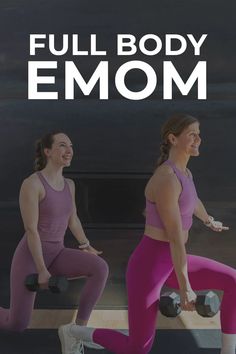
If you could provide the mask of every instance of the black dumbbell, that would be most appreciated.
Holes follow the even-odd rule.
[[[166,292],[161,296],[159,304],[159,309],[162,314],[167,317],[176,317],[181,313],[180,300],[180,295],[174,292]]]
[[[68,281],[66,277],[62,276],[51,276],[49,280],[48,285],[49,290],[53,293],[59,293],[64,292],[67,290],[68,286]],[[27,276],[25,280],[25,285],[29,291],[36,291],[40,290],[40,287],[38,283],[38,274],[31,274]]]
[[[203,291],[198,293],[197,298],[195,304],[195,308],[198,314],[203,317],[212,317],[216,315],[219,310],[220,306],[220,302],[219,298],[215,292],[211,291]],[[164,316],[169,317],[175,317],[179,315],[181,311],[180,302],[180,297],[177,293],[173,292],[167,292],[162,295],[160,299],[159,307],[160,311]]]

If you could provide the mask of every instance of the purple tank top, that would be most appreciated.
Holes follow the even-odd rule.
[[[179,197],[179,205],[183,230],[189,230],[192,224],[192,218],[194,210],[196,205],[197,199],[197,194],[194,183],[192,177],[187,176],[180,171],[174,164],[174,163],[168,160],[163,163],[170,165],[174,171],[177,177],[181,184],[182,188],[181,193]],[[160,229],[164,229],[165,228],[161,219],[158,213],[155,203],[150,201],[146,198],[146,224],[156,227]]]
[[[57,191],[51,187],[44,177],[41,172],[37,172],[37,174],[44,187],[45,191],[45,196],[43,200],[39,203],[39,211],[38,230],[40,237],[41,241],[58,242],[63,242],[65,233],[68,226],[69,219],[72,212],[73,205],[71,193],[67,182],[64,178],[64,187],[62,191]]]

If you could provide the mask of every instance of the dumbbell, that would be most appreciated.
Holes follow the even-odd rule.
[[[68,281],[66,277],[64,276],[51,276],[49,280],[48,285],[49,290],[53,293],[59,293],[64,292],[67,290],[68,286]],[[25,285],[29,291],[35,291],[33,292],[40,290],[40,287],[38,281],[38,274],[31,274],[27,276],[25,280]]]
[[[198,314],[203,317],[214,317],[219,310],[220,306],[220,302],[219,298],[215,292],[211,291],[203,291],[198,293],[197,298],[195,304],[195,308]],[[177,293],[173,292],[166,292],[161,296],[159,306],[160,311],[164,316],[169,317],[175,317],[179,315],[181,311],[180,302],[180,297]]]

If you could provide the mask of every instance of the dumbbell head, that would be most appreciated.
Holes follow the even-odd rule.
[[[62,276],[51,276],[49,280],[48,286],[51,292],[54,293],[61,293],[66,291],[68,287],[68,281],[66,277]]]
[[[38,274],[31,274],[27,276],[25,280],[25,285],[29,291],[37,291],[39,289],[38,278]]]
[[[178,316],[181,311],[180,304],[180,298],[178,294],[174,292],[166,292],[161,296],[159,305],[159,309],[162,314],[167,317],[174,317]]]
[[[214,317],[219,310],[220,306],[220,301],[218,295],[212,291],[203,291],[199,293],[198,294],[195,306],[197,313],[203,317]]]

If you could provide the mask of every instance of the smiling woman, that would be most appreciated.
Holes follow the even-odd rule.
[[[50,158],[57,164],[66,167],[70,165],[73,155],[73,151],[72,144],[68,136],[63,133],[59,132],[54,132],[45,135],[42,139],[39,139],[36,143],[36,148],[35,169],[36,171],[45,168]]]
[[[105,261],[99,256],[102,252],[98,251],[92,247],[86,237],[77,214],[75,202],[75,187],[73,181],[62,176],[63,168],[70,165],[73,154],[71,139],[61,131],[47,134],[36,142],[35,172],[23,181],[20,192],[20,208],[25,230],[25,233],[16,250],[13,258],[11,272],[11,309],[0,308],[0,329],[23,331],[28,326],[34,304],[35,292],[30,291],[24,286],[26,277],[33,273],[38,273],[38,285],[42,288],[48,288],[49,279],[53,276],[66,276],[67,278],[86,277],[87,281],[80,295],[79,312],[76,322],[82,325],[86,325],[92,311],[104,288],[108,274],[108,267]],[[64,236],[68,226],[79,244],[78,249],[64,248]]]
[[[161,135],[161,154],[156,170],[148,182],[145,189],[146,205],[146,222],[144,235],[130,257],[126,273],[128,300],[129,336],[111,329],[85,327],[69,324],[59,327],[59,335],[62,345],[63,354],[76,354],[72,349],[71,337],[78,340],[90,340],[103,346],[113,353],[138,354],[146,354],[150,352],[155,338],[156,321],[159,307],[161,288],[165,285],[179,290],[181,307],[185,311],[195,311],[196,296],[195,292],[204,289],[214,289],[223,290],[224,294],[221,305],[222,354],[235,354],[236,334],[236,308],[231,301],[236,295],[236,270],[214,260],[194,255],[187,255],[185,246],[192,223],[193,214],[214,231],[221,232],[229,229],[220,222],[215,222],[208,214],[202,202],[198,197],[192,175],[187,166],[190,158],[199,155],[200,137],[199,121],[195,117],[185,114],[176,114],[163,124]]]

